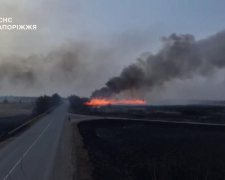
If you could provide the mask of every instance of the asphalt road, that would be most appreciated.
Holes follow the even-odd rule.
[[[50,178],[51,172],[53,167],[57,149],[64,120],[67,115],[67,109],[68,105],[67,103],[63,103],[53,111],[49,114],[46,115],[35,124],[26,131],[20,135],[0,149],[0,180],[46,180]]]

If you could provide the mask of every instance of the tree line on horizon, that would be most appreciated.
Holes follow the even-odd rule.
[[[37,97],[35,101],[35,105],[33,111],[33,115],[38,115],[43,113],[47,111],[51,108],[57,105],[61,102],[62,102],[62,97],[60,96],[56,93],[51,96],[47,96],[47,95]]]
[[[57,105],[61,102],[63,98],[56,93],[51,96],[44,95],[42,96],[37,97],[35,101],[35,105],[33,111],[33,115],[35,115],[35,116],[43,113],[47,111],[51,108]],[[70,110],[76,113],[88,114],[90,111],[90,106],[84,104],[89,101],[89,98],[85,97],[81,97],[73,94],[72,95],[68,97],[68,98],[70,105]]]

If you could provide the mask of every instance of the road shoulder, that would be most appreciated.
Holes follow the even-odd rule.
[[[72,123],[73,136],[72,138],[73,144],[72,142],[73,148],[73,153],[72,151],[73,160],[75,167],[74,179],[72,180],[91,180],[93,179],[92,176],[93,167],[89,160],[88,153],[88,151],[84,148],[83,139],[81,135],[77,126],[79,122],[74,122],[76,123]]]
[[[56,155],[55,160],[54,166],[52,171],[50,180],[63,179],[68,180],[72,180],[73,178],[74,170],[74,166],[72,160],[72,143],[71,145],[72,139],[72,128],[69,122],[65,120],[62,131],[60,139],[59,144]]]
[[[92,180],[92,165],[89,161],[88,157],[88,153],[86,149],[84,149],[83,140],[82,136],[80,134],[79,130],[77,126],[81,120],[81,119],[71,116],[71,122],[68,122],[68,120],[65,120],[63,127],[61,136],[55,159],[55,161],[53,169],[50,180],[62,179],[69,180]]]

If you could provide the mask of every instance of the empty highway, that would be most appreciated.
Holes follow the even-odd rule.
[[[49,179],[52,170],[57,149],[63,124],[67,115],[67,109],[68,105],[67,103],[63,103],[49,114],[47,114],[39,120],[32,126],[26,131],[15,138],[9,143],[0,148],[0,180],[45,180]]]

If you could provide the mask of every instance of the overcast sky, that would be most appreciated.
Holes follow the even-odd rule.
[[[56,91],[63,95],[68,95],[72,93],[84,96],[89,96],[93,90],[102,86],[110,77],[118,75],[123,68],[133,62],[145,52],[157,52],[160,47],[160,38],[174,33],[181,34],[193,34],[197,40],[205,38],[218,32],[225,29],[225,23],[224,21],[225,13],[224,9],[225,5],[225,0],[189,0],[185,1],[179,0],[64,0],[2,0],[0,3],[0,17],[13,17],[13,24],[37,24],[38,28],[36,31],[0,31],[0,47],[1,61],[4,62],[4,56],[24,56],[28,62],[26,57],[33,53],[39,56],[46,56],[53,51],[57,51],[63,49],[71,44],[84,43],[89,55],[88,56],[82,51],[79,61],[86,62],[81,67],[85,66],[84,70],[75,78],[70,75],[68,83],[65,83],[67,75],[62,74],[60,81],[54,80],[51,82],[46,80],[47,78],[51,79],[54,73],[38,78],[38,83],[34,86],[23,86],[17,85],[15,89],[13,84],[6,82],[6,85],[0,89],[0,93],[4,95],[10,93],[16,95],[35,95],[49,93]],[[223,93],[225,89],[224,80],[222,71],[220,75],[216,74],[210,79],[202,79],[196,78],[187,82],[174,82],[165,89],[159,97],[172,99],[177,97],[187,99],[220,99],[224,97]],[[43,59],[36,58],[40,65],[45,62],[47,57]],[[17,59],[9,58],[11,62],[19,61]],[[4,76],[2,82],[9,81]],[[86,68],[86,65],[91,67]]]
[[[149,31],[159,36],[162,35],[168,35],[173,32],[180,33],[189,33],[195,35],[196,38],[203,38],[213,34],[223,29],[225,25],[224,21],[225,13],[224,9],[225,5],[225,1],[221,0],[211,1],[213,0],[190,0],[186,1],[176,0],[122,0],[69,0],[65,1],[57,0],[39,0],[35,1],[29,0],[2,0],[0,3],[2,15],[13,16],[14,23],[18,23],[27,22],[37,24],[39,30],[32,34],[33,38],[41,37],[49,43],[61,43],[66,40],[70,39],[81,38],[86,35],[101,38],[106,38],[115,34],[130,31]],[[29,36],[31,32],[27,33],[20,33],[18,35]],[[29,46],[38,48],[36,44],[29,44]],[[18,44],[14,40],[13,43]]]

